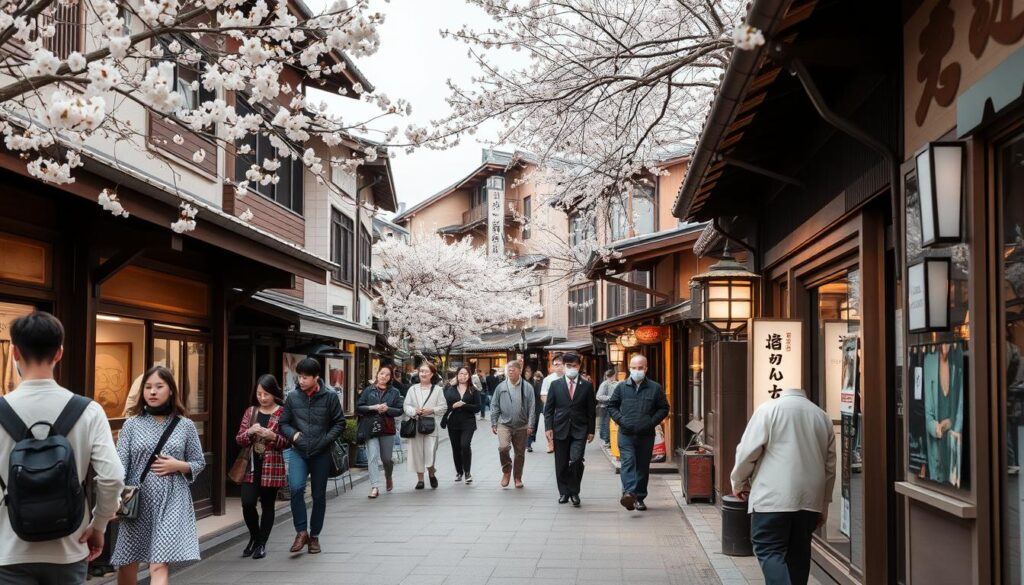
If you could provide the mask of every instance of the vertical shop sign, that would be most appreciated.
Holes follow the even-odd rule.
[[[505,201],[504,178],[499,176],[493,176],[487,179],[488,231],[488,254],[497,256],[504,255],[504,215]]]
[[[750,354],[752,362],[751,373],[752,409],[756,410],[763,403],[779,397],[783,390],[793,388],[802,388],[802,321],[787,319],[753,319],[749,340]]]

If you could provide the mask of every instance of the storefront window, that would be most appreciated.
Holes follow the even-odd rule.
[[[208,425],[210,421],[210,394],[209,390],[210,378],[209,345],[200,333],[186,333],[181,327],[171,332],[155,326],[152,345],[152,364],[165,366],[172,372],[182,394],[185,406],[199,433],[204,449],[210,449],[210,441]]]
[[[16,369],[11,348],[10,325],[12,321],[33,311],[35,307],[28,305],[0,302],[0,395],[3,395],[15,389],[21,381]]]
[[[814,397],[833,421],[836,450],[836,480],[828,513],[828,522],[817,533],[832,550],[855,565],[863,567],[863,496],[864,492],[862,436],[862,418],[860,362],[859,270],[851,269],[841,276],[812,290],[816,303],[815,386]]]
[[[1001,292],[1006,329],[1003,362],[1005,366],[1004,390],[1005,410],[1005,437],[1002,508],[1005,582],[1014,585],[1024,584],[1024,567],[1021,562],[1024,545],[1024,484],[1020,480],[1020,469],[1023,460],[1021,450],[1024,446],[1024,355],[1024,134],[1020,134],[997,150],[997,183],[1002,203],[1002,232],[1003,284]]]

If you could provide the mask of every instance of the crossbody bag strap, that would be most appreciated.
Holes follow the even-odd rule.
[[[180,416],[175,416],[163,433],[148,461],[139,479],[139,486],[142,485],[151,467],[177,425],[180,419]]]

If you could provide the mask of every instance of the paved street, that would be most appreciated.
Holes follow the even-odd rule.
[[[589,446],[581,509],[557,503],[552,456],[541,451],[528,455],[522,490],[500,488],[495,437],[483,425],[474,438],[474,485],[455,484],[449,444],[446,439],[439,448],[439,490],[413,491],[414,477],[402,463],[397,466],[395,491],[374,500],[367,499],[368,484],[357,485],[355,490],[329,501],[326,528],[321,538],[324,554],[292,558],[287,550],[294,535],[290,521],[278,525],[271,538],[268,558],[257,561],[239,558],[244,542],[173,576],[176,584],[272,583],[276,585],[327,583],[382,585],[523,585],[587,583],[612,583],[682,585],[720,583],[692,528],[687,524],[666,482],[655,477],[646,513],[624,511],[618,504],[619,482],[596,442]]]

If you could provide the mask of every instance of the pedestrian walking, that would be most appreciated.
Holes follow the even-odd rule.
[[[14,364],[22,380],[17,387],[0,400],[0,478],[6,505],[0,506],[0,584],[80,585],[86,583],[88,562],[98,557],[104,548],[106,526],[116,511],[125,472],[116,451],[107,417],[101,406],[60,386],[54,379],[54,368],[63,356],[64,329],[59,320],[49,313],[37,311],[12,321],[9,328]],[[48,485],[27,486],[12,474],[11,456],[21,455],[25,449],[41,445],[51,431],[67,445],[66,460],[71,462],[60,483],[48,477]],[[90,515],[83,492],[73,501],[63,497],[69,485],[85,478],[90,466],[95,472],[94,506]],[[51,538],[38,541],[24,530],[34,524],[54,533]],[[35,504],[38,498],[47,503],[29,510],[21,502]],[[32,439],[26,435],[28,425],[32,425]]]
[[[836,461],[833,423],[828,414],[811,401],[802,389],[786,389],[775,399],[764,403],[754,412],[747,425],[736,452],[736,462],[730,476],[734,495],[748,501],[748,510],[752,515],[751,532],[754,551],[759,561],[767,585],[807,585],[811,560],[811,541],[814,530],[825,524],[834,486]]]
[[[485,420],[487,411],[490,405],[494,390],[499,382],[497,378],[495,369],[491,368],[486,376],[482,377],[483,390],[480,394],[480,420]]]
[[[472,385],[469,368],[464,366],[457,371],[456,384],[445,388],[444,395],[447,407],[442,423],[442,427],[447,427],[451,445],[456,473],[455,482],[465,481],[466,485],[472,483],[471,467],[472,459],[471,442],[476,429],[476,413],[480,411],[480,392]]]
[[[599,414],[601,421],[599,433],[602,441],[605,447],[610,446],[610,428],[609,421],[610,419],[607,404],[611,397],[615,387],[619,383],[616,379],[617,372],[615,368],[609,368],[604,375],[604,379],[598,389],[596,398],[599,406]]]
[[[260,560],[266,556],[266,545],[274,525],[276,498],[279,488],[286,486],[286,471],[283,454],[289,443],[287,438],[279,434],[280,418],[283,413],[284,393],[274,376],[267,374],[260,377],[251,397],[251,405],[243,415],[235,441],[241,448],[251,448],[250,466],[240,485],[243,518],[249,531],[250,539],[241,556]],[[258,502],[261,510],[257,510]]]
[[[539,372],[534,372],[532,382],[529,377],[523,377],[526,381],[530,382],[533,389],[533,393],[535,408],[534,417],[531,423],[532,430],[528,439],[527,448],[527,452],[533,452],[533,444],[536,440],[536,436],[539,431],[540,425],[540,417],[543,415],[544,403],[541,396],[541,386],[543,379],[543,375]]]
[[[543,378],[539,393],[541,404],[546,400],[550,387],[551,383],[564,376],[564,364],[562,360],[562,354],[556,354],[552,361],[553,371],[547,376]],[[547,453],[553,453],[554,447],[552,442],[548,440],[547,449]],[[531,439],[531,451],[533,439]],[[533,436],[535,438],[535,432]],[[543,408],[539,406],[538,408]]]
[[[392,379],[393,371],[390,366],[382,366],[377,371],[374,384],[364,389],[358,400],[357,411],[361,416],[358,433],[365,442],[371,489],[368,497],[372,499],[379,497],[381,486],[381,466],[383,466],[386,491],[390,492],[393,488],[393,453],[396,436],[395,418],[403,414],[403,400],[398,389],[394,385]]]
[[[645,499],[648,494],[648,483],[656,429],[669,413],[669,405],[661,385],[647,377],[648,362],[645,356],[635,355],[630,361],[628,379],[616,385],[608,404],[609,416],[619,427],[617,442],[621,461],[620,476],[623,492],[619,502],[628,510],[646,511]]]
[[[164,366],[154,366],[143,375],[142,400],[131,409],[118,437],[117,450],[125,470],[125,484],[139,487],[137,518],[121,520],[111,564],[118,567],[118,585],[133,585],[137,582],[139,563],[147,563],[151,584],[166,585],[169,581],[169,564],[200,560],[200,554],[194,509],[190,485],[205,467],[205,458],[196,427],[189,418],[172,372]]]
[[[310,554],[319,554],[322,550],[319,540],[323,527],[326,510],[326,488],[331,466],[330,450],[332,443],[340,437],[345,427],[345,417],[338,394],[320,378],[321,367],[318,361],[307,356],[296,365],[298,389],[287,394],[280,420],[280,433],[291,440],[292,448],[288,469],[288,481],[291,499],[291,508],[296,536],[290,549],[290,553],[300,553],[305,547]],[[307,477],[309,481],[312,498],[312,509],[308,517],[305,496]]]
[[[492,433],[498,436],[499,444],[498,449],[503,474],[500,484],[502,488],[507,487],[514,476],[515,488],[523,488],[522,476],[528,437],[536,430],[534,426],[536,404],[532,385],[521,378],[522,362],[513,359],[506,366],[507,377],[497,387],[492,405],[491,420]],[[515,453],[514,461],[510,456],[510,452],[514,447]]]
[[[565,368],[565,377],[556,380],[551,384],[544,408],[546,436],[549,442],[553,442],[556,477],[559,493],[559,505],[571,501],[574,507],[580,507],[580,486],[584,470],[584,455],[586,447],[594,438],[596,419],[596,398],[593,385],[580,375],[580,359],[575,353],[567,352],[562,358]]]
[[[438,441],[440,422],[447,408],[442,387],[436,383],[437,368],[431,362],[423,362],[419,369],[420,382],[410,388],[404,404],[405,420],[418,420],[429,417],[434,420],[433,430],[429,433],[422,432],[423,426],[417,423],[417,434],[409,439],[409,452],[408,457],[409,469],[417,474],[417,482],[415,489],[420,490],[424,489],[424,475],[427,474],[432,489],[436,489],[438,485],[435,463]]]

